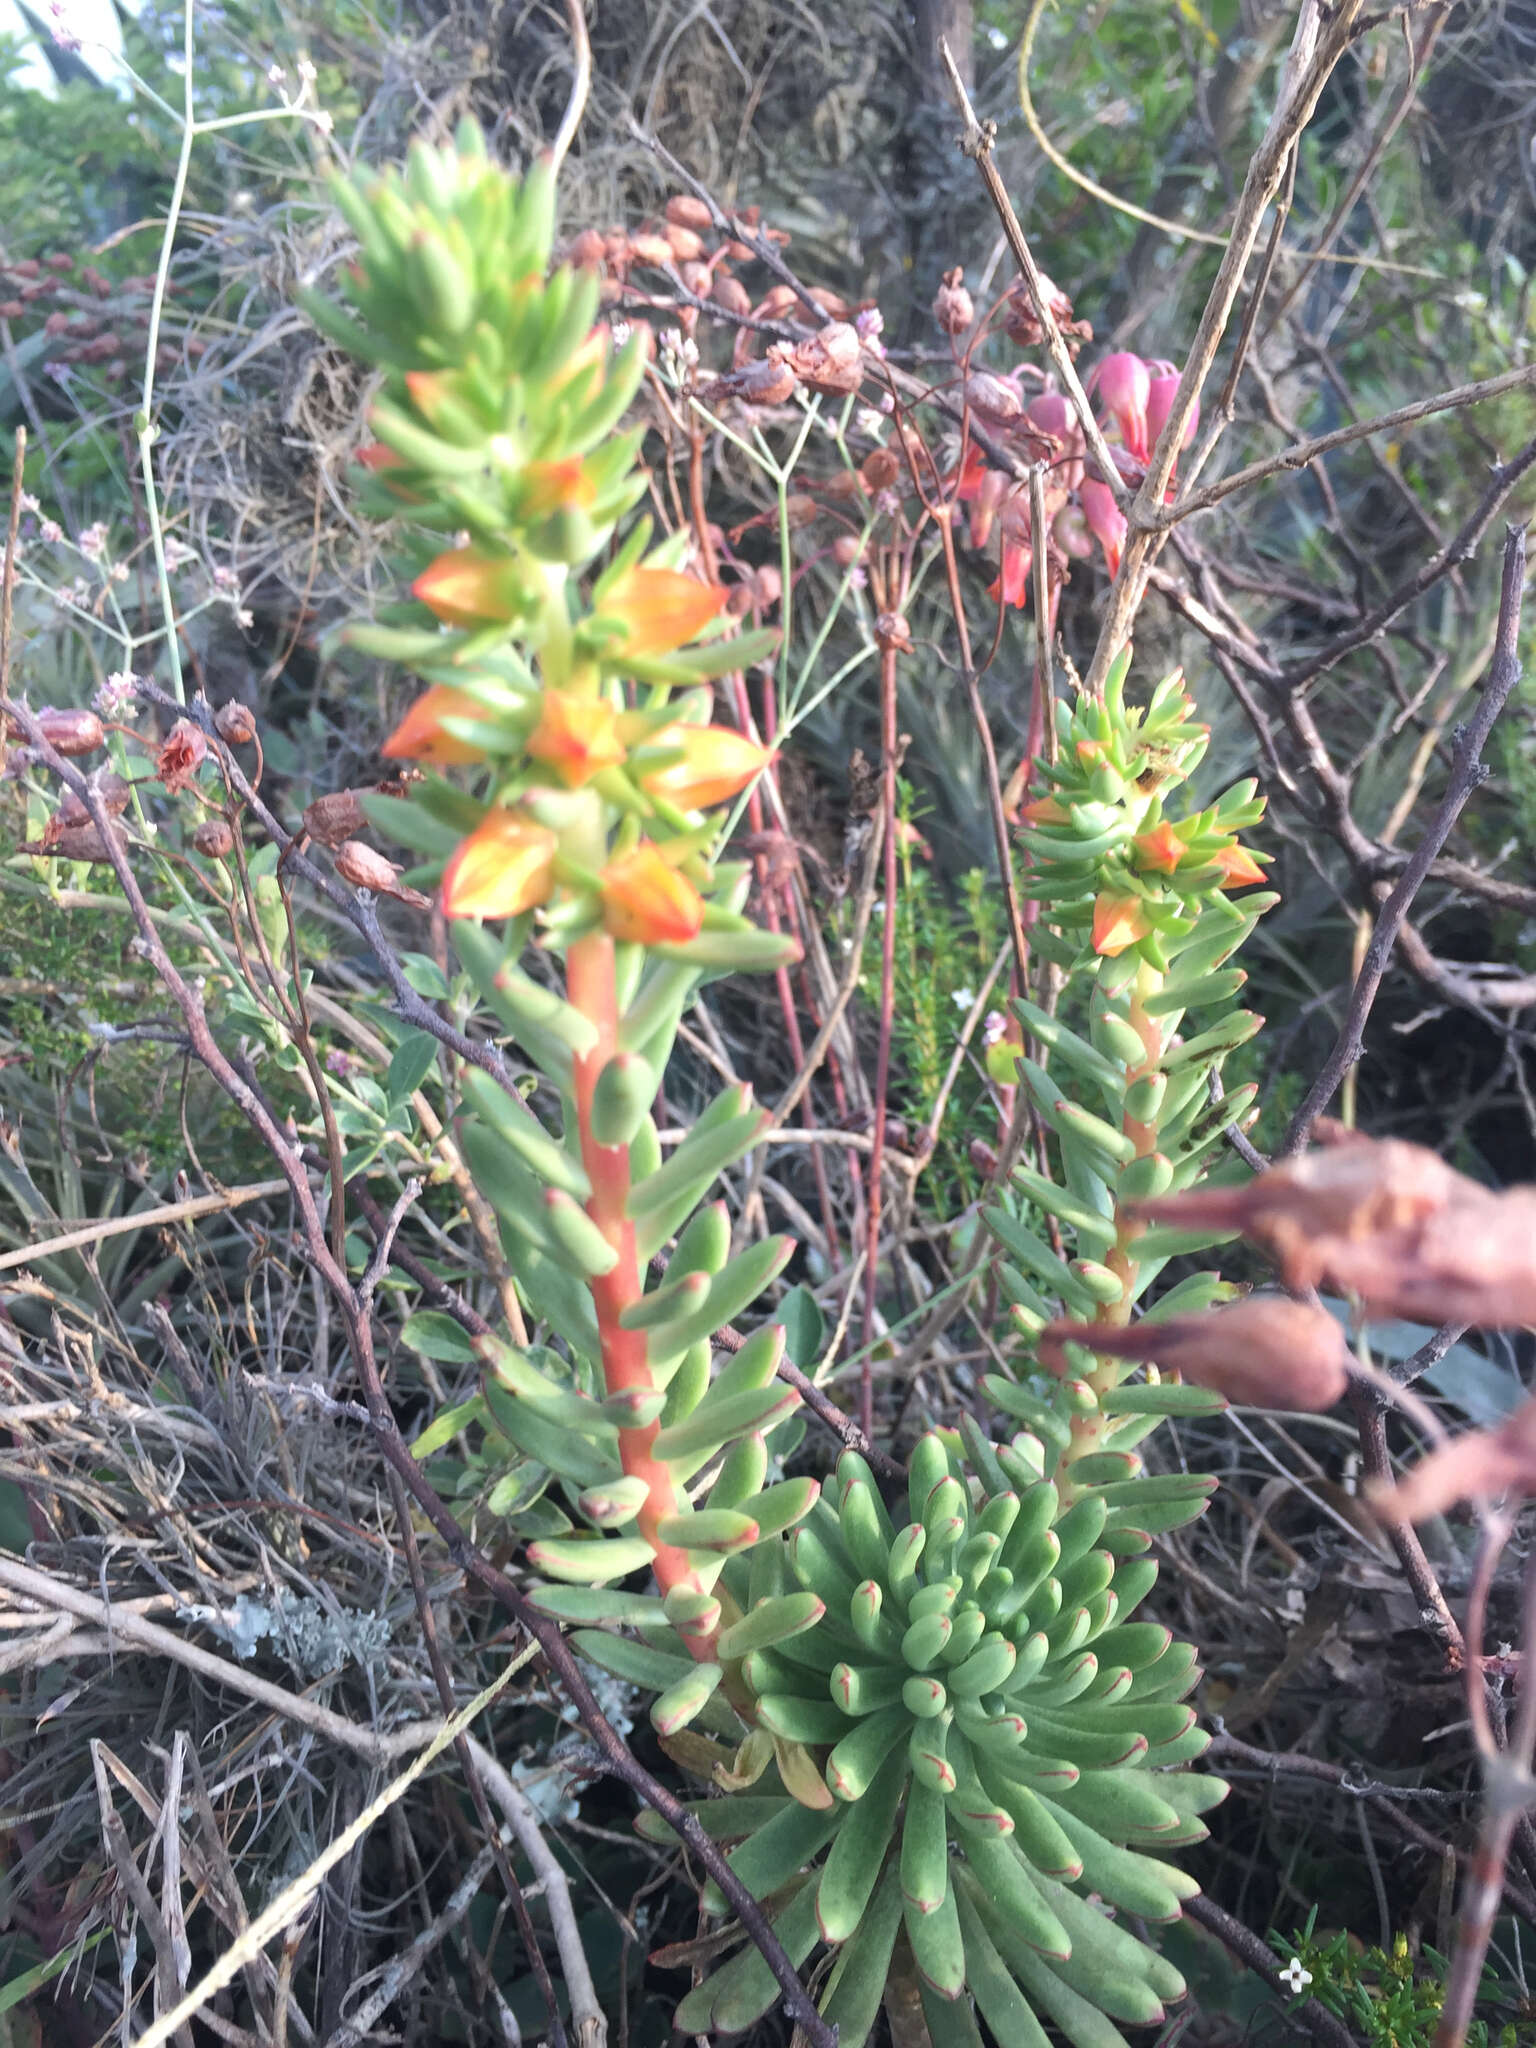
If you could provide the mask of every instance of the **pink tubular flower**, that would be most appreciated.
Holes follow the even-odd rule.
[[[1117,574],[1127,530],[1126,518],[1119,508],[1109,487],[1095,478],[1086,478],[1080,487],[1078,495],[1083,514],[1090,529],[1102,545],[1111,577]]]
[[[1117,352],[1103,359],[1095,372],[1093,383],[1104,404],[1119,425],[1123,443],[1129,453],[1145,464],[1149,454],[1147,413],[1151,381],[1148,366],[1141,358],[1129,352]]]
[[[988,596],[1006,606],[1022,608],[1029,598],[1032,561],[1032,549],[1027,545],[1017,544],[1004,539],[1002,550],[1000,574],[988,588]]]
[[[1173,364],[1162,359],[1146,365],[1151,373],[1146,410],[1146,432],[1149,451],[1157,442],[1169,415],[1180,380],[1180,373]],[[1192,444],[1198,429],[1200,414],[1199,403],[1196,399],[1179,446],[1186,449]]]

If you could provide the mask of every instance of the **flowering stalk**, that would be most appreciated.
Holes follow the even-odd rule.
[[[480,1074],[465,1075],[464,1157],[500,1221],[523,1304],[553,1339],[545,1349],[487,1342],[484,1393],[448,1427],[478,1419],[508,1469],[489,1498],[532,1543],[552,1610],[573,1621],[600,1618],[608,1582],[650,1570],[655,1618],[675,1629],[698,1672],[658,1714],[676,1728],[702,1709],[724,1673],[712,1656],[724,1609],[713,1591],[727,1555],[810,1504],[805,1483],[764,1490],[769,1460],[750,1449],[701,1510],[687,1493],[688,1477],[734,1444],[759,1445],[799,1398],[774,1380],[779,1340],[770,1332],[711,1389],[711,1336],[753,1302],[790,1254],[780,1238],[732,1258],[724,1213],[699,1207],[715,1176],[751,1146],[763,1122],[742,1090],[726,1091],[664,1166],[650,1113],[681,1014],[705,971],[782,966],[796,949],[741,916],[744,871],[715,863],[716,809],[750,784],[771,757],[751,736],[708,723],[708,681],[768,651],[769,635],[701,641],[724,610],[725,591],[689,571],[680,540],[652,548],[649,523],[620,526],[643,492],[638,432],[621,426],[644,369],[640,337],[616,353],[598,316],[598,279],[550,264],[555,192],[547,163],[518,181],[490,161],[477,129],[466,124],[451,153],[414,146],[405,173],[333,186],[360,250],[344,281],[350,310],[311,294],[305,304],[322,330],[385,372],[356,476],[363,505],[403,534],[411,596],[343,634],[352,647],[410,665],[428,686],[383,746],[419,771],[407,797],[368,798],[371,822],[423,858],[403,887],[438,889],[460,959],[484,1004],[566,1106],[557,1130]],[[676,1240],[663,1281],[646,1291],[649,1262]],[[556,1481],[558,1494],[527,1486],[528,1460]],[[349,843],[353,871],[371,875],[369,851]],[[548,965],[537,975],[522,960],[533,944]]]

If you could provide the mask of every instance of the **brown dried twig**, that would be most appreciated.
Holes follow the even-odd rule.
[[[1364,1032],[1399,931],[1416,894],[1469,798],[1488,776],[1480,757],[1493,726],[1521,675],[1518,641],[1524,586],[1526,550],[1524,527],[1509,527],[1505,544],[1495,651],[1474,715],[1456,736],[1451,775],[1436,812],[1378,916],[1334,1047],[1295,1113],[1276,1156],[1282,1161],[1304,1148],[1316,1120],[1363,1051]]]

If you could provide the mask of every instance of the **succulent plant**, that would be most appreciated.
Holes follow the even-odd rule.
[[[1111,1914],[1166,1921],[1194,1888],[1165,1852],[1196,1839],[1223,1786],[1183,1769],[1206,1745],[1188,1704],[1195,1652],[1135,1613],[1157,1576],[1150,1541],[1203,1511],[1211,1481],[1145,1471],[1138,1446],[1163,1417],[1211,1413],[1221,1397],[1092,1350],[1091,1325],[1122,1326],[1172,1251],[1211,1240],[1137,1225],[1133,1203],[1189,1185],[1252,1096],[1213,1100],[1212,1076],[1259,1021],[1229,1008],[1242,973],[1224,968],[1267,899],[1228,900],[1262,873],[1235,835],[1260,814],[1250,786],[1188,816],[1167,813],[1206,742],[1176,677],[1128,707],[1125,651],[1102,697],[1059,706],[1056,756],[1025,812],[1023,885],[1044,906],[1033,942],[1065,975],[1055,1010],[1022,1001],[1007,1080],[1027,1088],[1051,1137],[1051,1167],[1021,1167],[990,1221],[1017,1342],[1016,1370],[982,1382],[1006,1442],[975,1421],[919,1440],[898,1505],[850,1452],[829,1491],[784,1471],[799,1395],[778,1376],[785,1333],[768,1324],[717,1357],[716,1340],[780,1273],[793,1247],[776,1237],[732,1255],[728,1214],[707,1195],[763,1128],[746,1089],[723,1091],[665,1159],[651,1113],[683,1010],[707,974],[782,962],[786,943],[745,921],[745,871],[717,861],[715,809],[767,762],[753,735],[714,726],[696,684],[756,657],[752,638],[704,640],[725,599],[623,518],[639,497],[638,432],[619,429],[643,368],[635,345],[613,357],[592,277],[549,267],[554,190],[547,166],[513,180],[467,128],[453,153],[414,147],[406,174],[335,186],[360,245],[347,312],[311,297],[318,324],[385,372],[359,482],[369,511],[406,520],[412,598],[347,633],[355,647],[410,664],[429,685],[385,747],[430,769],[406,799],[369,798],[373,822],[424,857],[403,887],[437,887],[481,1013],[542,1083],[537,1114],[506,1072],[464,1071],[459,1145],[479,1189],[499,1216],[521,1299],[548,1342],[481,1340],[482,1390],[427,1431],[418,1453],[477,1423],[490,1506],[528,1538],[537,1599],[593,1662],[655,1693],[651,1719],[674,1759],[712,1788],[696,1809],[798,1965],[827,1944],[822,2011],[857,2048],[909,1956],[935,2009],[969,1999],[1000,2040],[1043,2043],[1042,2017],[1083,2048],[1106,2048],[1183,1992],[1178,1972]],[[748,1945],[683,1998],[678,2026],[740,2031],[780,1995],[767,1963]],[[1224,1292],[1203,1275],[1162,1297],[1158,1315]],[[1091,1347],[1035,1344],[1060,1310]]]

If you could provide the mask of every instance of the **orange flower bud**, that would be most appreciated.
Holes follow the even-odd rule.
[[[678,943],[693,939],[702,927],[704,903],[693,885],[669,864],[655,844],[644,840],[627,853],[611,861],[601,877],[601,893],[604,927],[613,938],[643,944]]]
[[[1136,836],[1132,842],[1140,865],[1143,869],[1173,873],[1188,851],[1172,825],[1165,821],[1147,832]]]
[[[1062,826],[1070,823],[1070,813],[1054,794],[1032,800],[1023,806],[1019,814],[1023,822],[1029,825],[1048,824]]]
[[[1100,893],[1095,900],[1092,928],[1093,951],[1108,957],[1116,956],[1149,935],[1151,929],[1144,902],[1139,896],[1119,894],[1106,891]]]
[[[620,653],[645,656],[669,653],[693,639],[724,605],[728,594],[723,588],[670,569],[633,567],[625,571],[610,588],[601,602],[601,617],[618,621],[625,631]]]
[[[773,758],[772,751],[725,727],[676,724],[667,726],[654,736],[653,745],[680,750],[681,759],[641,775],[640,786],[651,796],[662,798],[684,810],[704,810],[729,799],[746,786]]]
[[[527,519],[540,519],[567,507],[587,507],[596,500],[597,486],[587,471],[582,457],[575,456],[554,461],[528,463],[519,474],[518,515]]]
[[[546,901],[553,883],[553,862],[557,846],[556,833],[513,811],[497,808],[463,841],[447,864],[442,881],[442,907],[448,917],[500,918],[518,915]]]
[[[485,710],[475,699],[448,686],[433,686],[420,696],[380,749],[385,758],[420,760],[439,766],[471,764],[485,760],[483,750],[443,729],[442,721],[447,717],[484,718]]]
[[[469,626],[517,618],[523,608],[523,585],[515,562],[506,555],[486,553],[471,547],[450,550],[436,558],[412,585],[412,592],[445,624]]]
[[[1223,878],[1219,886],[1224,889],[1239,888],[1262,882],[1265,878],[1264,871],[1247,848],[1236,842],[1214,855],[1212,864],[1221,869]]]
[[[533,759],[543,762],[560,782],[569,788],[580,787],[601,770],[620,764],[627,753],[617,730],[617,714],[611,703],[602,698],[580,698],[552,689],[544,697],[540,720],[527,741],[526,751]]]

